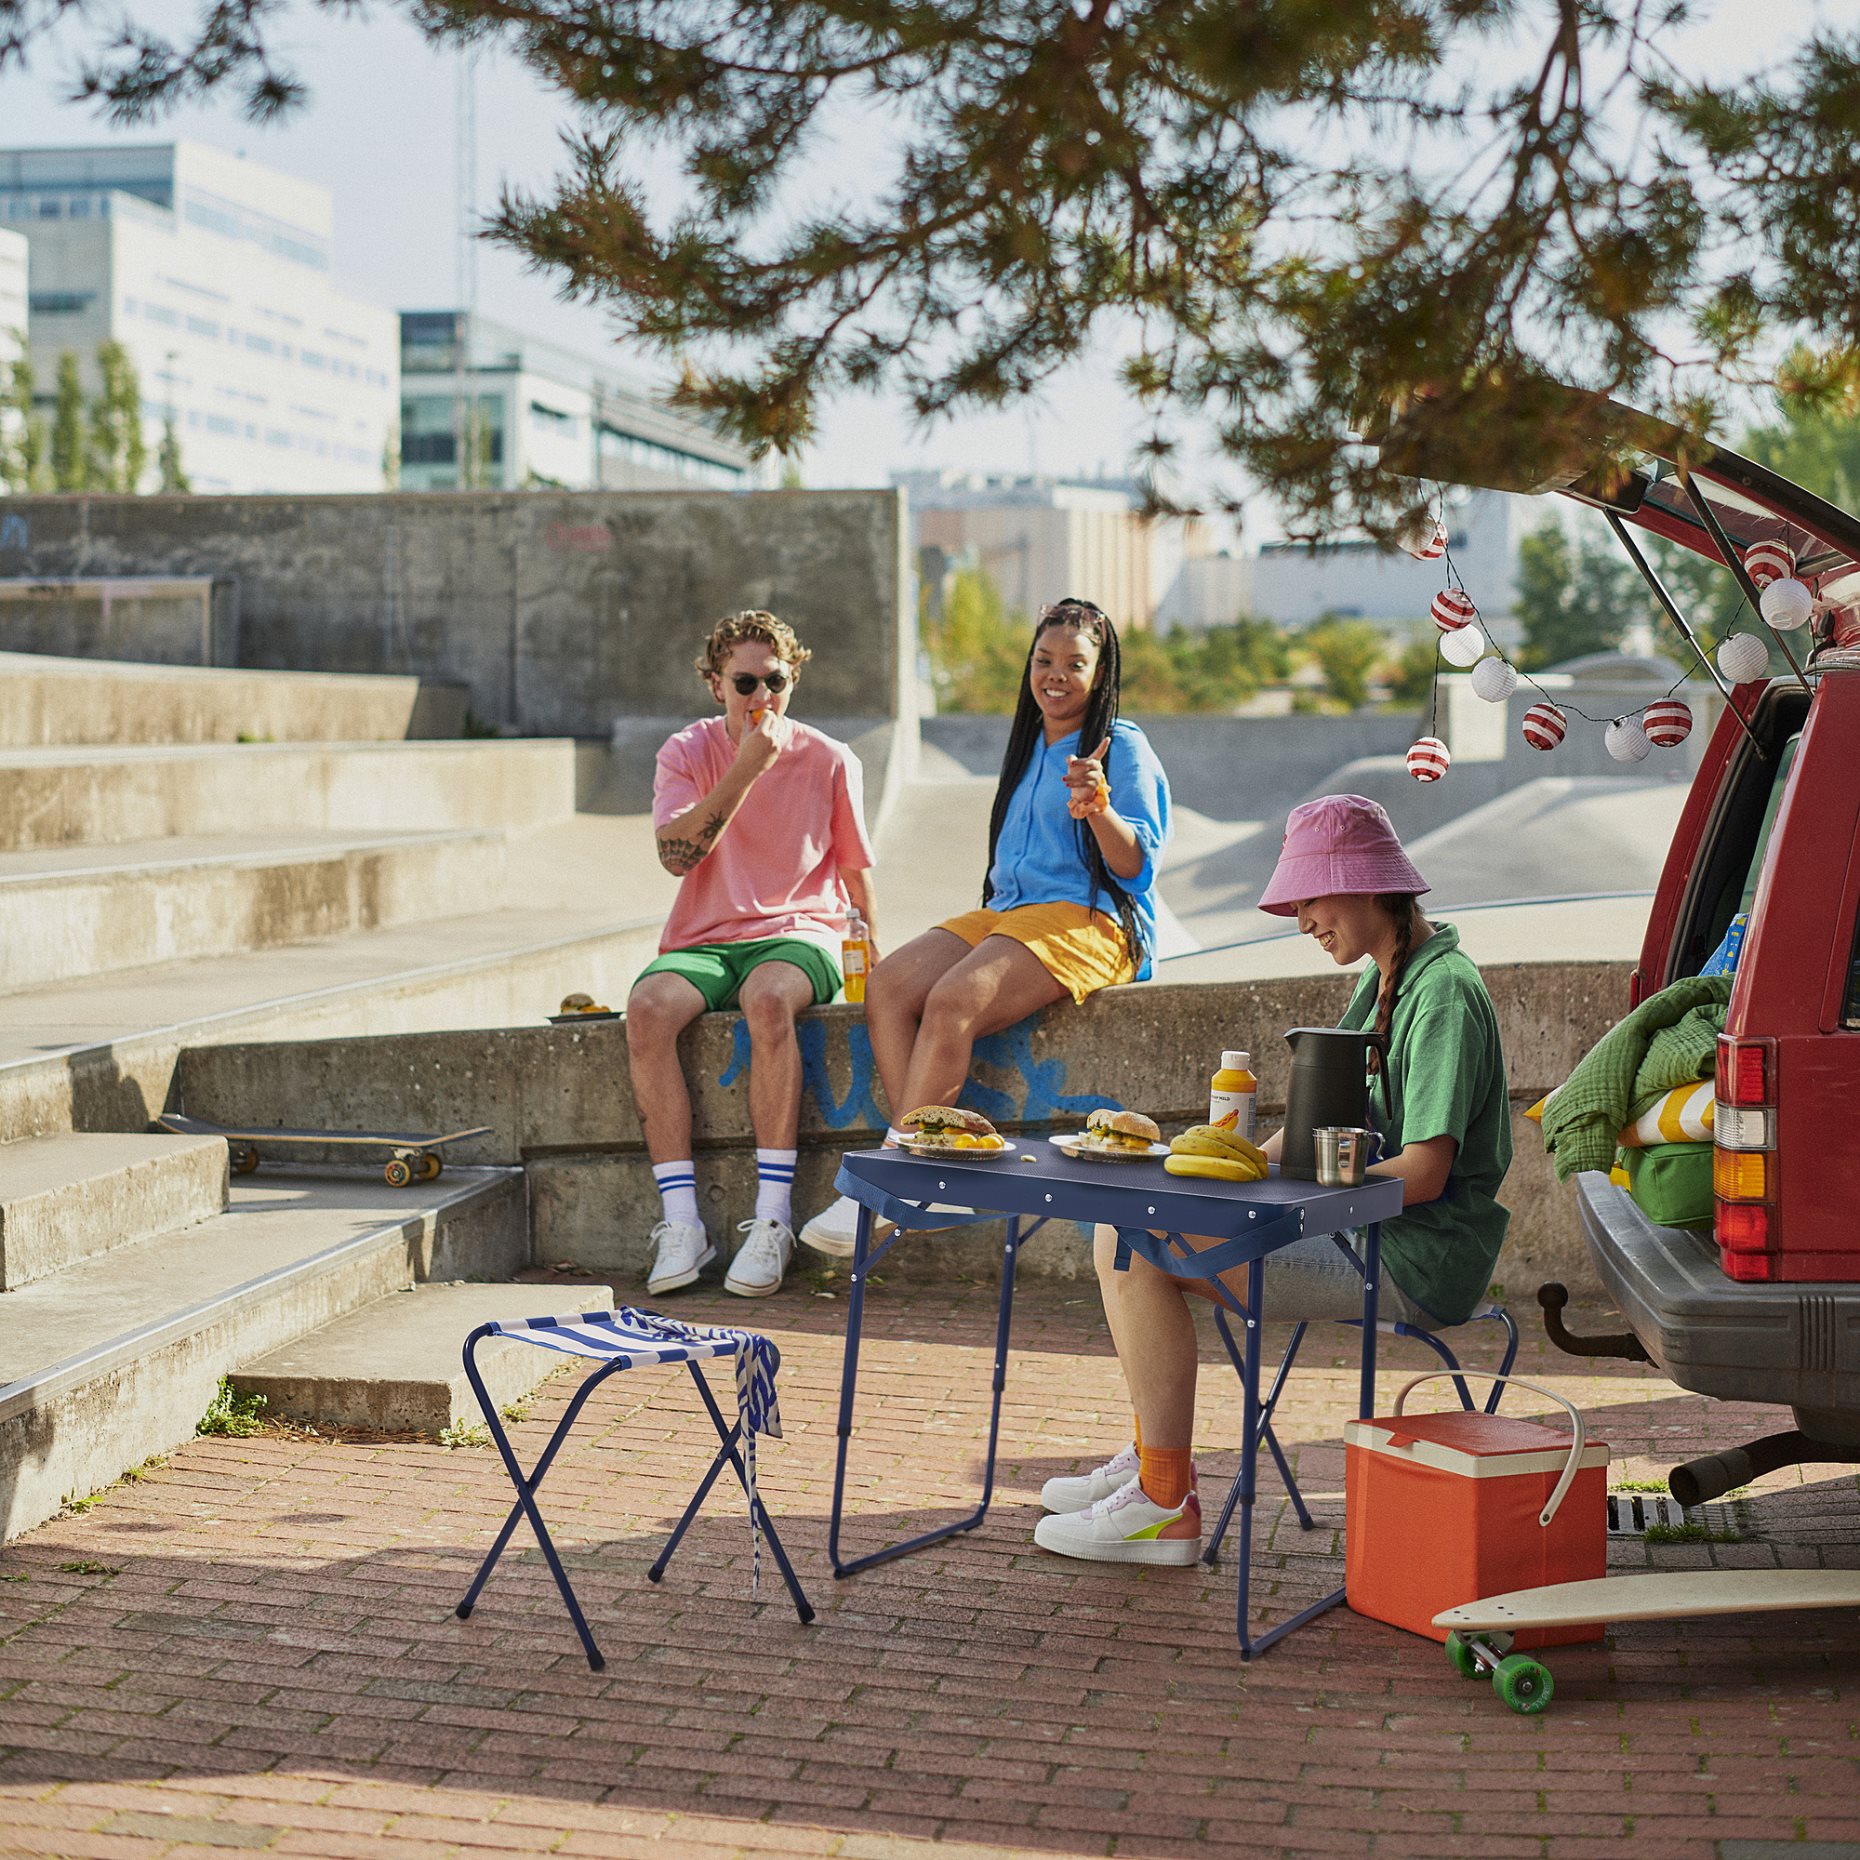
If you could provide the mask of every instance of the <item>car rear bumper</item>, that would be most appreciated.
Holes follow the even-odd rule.
[[[1625,1191],[1597,1172],[1577,1177],[1577,1202],[1588,1250],[1612,1299],[1656,1364],[1679,1386],[1717,1397],[1790,1405],[1808,1416],[1860,1409],[1860,1283],[1748,1284],[1731,1281],[1720,1269],[1716,1244],[1709,1236],[1650,1223]]]

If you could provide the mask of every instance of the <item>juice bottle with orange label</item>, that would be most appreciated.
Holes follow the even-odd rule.
[[[842,938],[842,966],[844,982],[844,995],[847,1002],[864,1002],[867,976],[870,968],[871,947],[868,927],[855,909],[850,915]]]
[[[1211,1079],[1209,1124],[1235,1132],[1249,1142],[1255,1142],[1257,1081],[1249,1069],[1249,1053],[1243,1050],[1223,1051],[1221,1065]]]

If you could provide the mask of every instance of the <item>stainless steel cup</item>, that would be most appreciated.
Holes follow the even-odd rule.
[[[1317,1179],[1320,1185],[1330,1187],[1356,1187],[1365,1182],[1367,1170],[1380,1148],[1380,1134],[1365,1127],[1319,1127],[1313,1133],[1316,1156]]]

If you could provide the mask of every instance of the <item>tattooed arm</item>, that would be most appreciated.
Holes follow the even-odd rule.
[[[733,764],[706,796],[656,830],[657,851],[661,865],[674,876],[683,877],[696,868],[713,848],[761,773],[772,763],[785,745],[791,726],[771,715],[758,728],[746,729]]]

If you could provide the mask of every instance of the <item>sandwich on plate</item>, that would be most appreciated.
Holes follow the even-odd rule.
[[[1161,1142],[1161,1130],[1152,1119],[1138,1112],[1100,1107],[1088,1114],[1085,1129],[1072,1145],[1081,1152],[1147,1154],[1153,1145]]]
[[[913,1152],[923,1154],[996,1153],[1008,1147],[988,1119],[978,1113],[959,1107],[930,1105],[914,1110],[901,1119],[899,1127],[907,1133],[908,1146]]]

